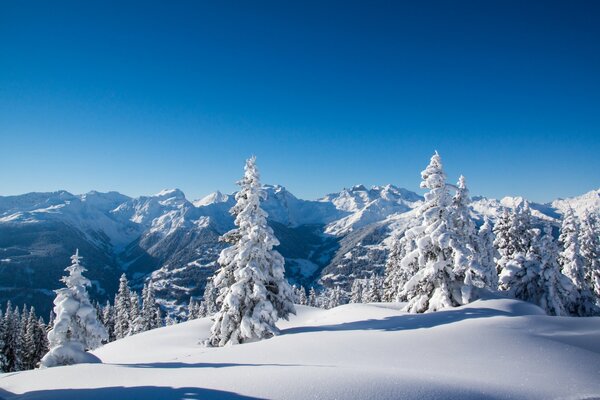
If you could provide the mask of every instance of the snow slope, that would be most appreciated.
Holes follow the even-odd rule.
[[[209,320],[201,319],[144,333],[112,343],[94,352],[105,364],[90,364],[0,375],[0,398],[13,399],[177,399],[538,399],[588,399],[600,397],[600,318],[565,318],[545,316],[539,308],[519,301],[503,299],[479,300],[464,307],[429,314],[411,315],[400,313],[398,304],[351,304],[327,310],[298,306],[298,316],[280,324],[282,335],[266,341],[222,348],[204,348],[197,343],[208,336]]]

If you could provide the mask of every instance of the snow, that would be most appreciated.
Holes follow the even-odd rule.
[[[548,317],[534,305],[514,300],[491,298],[453,309],[434,313],[415,315],[398,311],[402,304],[351,304],[328,310],[297,306],[298,315],[279,323],[283,335],[261,342],[218,348],[204,348],[198,342],[208,337],[211,323],[206,318],[158,329],[122,339],[94,351],[105,364],[86,364],[0,375],[0,397],[9,400],[47,399],[51,400],[123,398],[167,399],[371,399],[555,399],[560,398],[577,399],[600,397],[600,318]]]

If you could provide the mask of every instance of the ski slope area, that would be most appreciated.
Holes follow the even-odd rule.
[[[398,304],[350,304],[327,310],[297,306],[297,316],[280,323],[281,335],[265,341],[221,348],[205,348],[198,343],[209,335],[209,319],[200,319],[143,333],[114,342],[94,351],[105,364],[87,364],[0,375],[0,398],[7,400],[18,399],[164,399],[168,400],[233,399],[581,399],[600,398],[600,318],[548,317],[535,305],[507,299],[480,300],[463,307],[427,314],[404,314]]]

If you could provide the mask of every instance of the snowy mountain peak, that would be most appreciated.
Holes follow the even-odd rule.
[[[228,201],[230,197],[229,195],[224,194],[219,191],[216,191],[212,193],[202,198],[203,199],[196,200],[193,202],[194,206],[198,207],[207,206],[211,204],[219,203],[223,203]]]
[[[151,197],[168,198],[172,198],[185,199],[185,196],[183,192],[179,189],[175,188],[176,189],[164,189],[158,193]]]

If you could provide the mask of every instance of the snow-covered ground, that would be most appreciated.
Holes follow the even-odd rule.
[[[600,398],[600,318],[564,318],[547,316],[536,306],[518,301],[503,299],[479,300],[467,306],[429,314],[412,315],[401,312],[397,304],[351,304],[327,310],[298,306],[298,316],[280,324],[282,335],[265,341],[222,348],[205,348],[197,343],[208,336],[209,319],[201,319],[136,335],[100,348],[95,353],[104,363],[55,368],[0,375],[0,399],[100,399],[104,400],[143,399],[350,399],[583,399]]]

